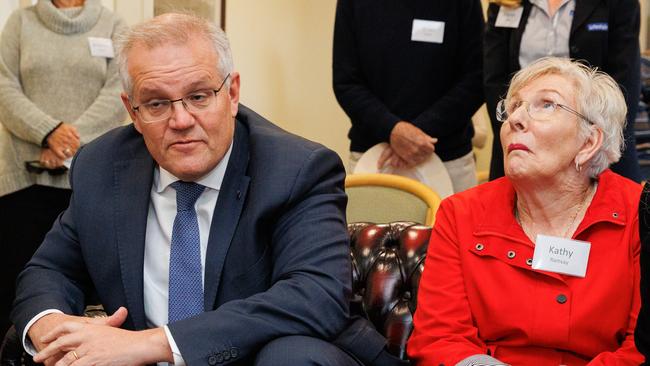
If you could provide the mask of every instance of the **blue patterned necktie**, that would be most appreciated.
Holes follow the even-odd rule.
[[[168,319],[170,323],[196,315],[203,312],[203,304],[204,300],[203,293],[200,242],[200,236],[197,217],[194,204],[203,191],[205,187],[197,183],[178,181],[170,185],[176,190],[177,212],[173,226],[171,243],[169,269],[169,306]]]

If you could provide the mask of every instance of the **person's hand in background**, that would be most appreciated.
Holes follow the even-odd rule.
[[[404,121],[399,121],[391,131],[389,144],[395,154],[401,158],[406,163],[406,167],[411,167],[419,164],[428,158],[435,150],[435,144],[438,140],[430,136],[420,129],[411,123]]]
[[[73,156],[76,152],[80,145],[80,137],[76,127],[67,123],[63,122],[48,136],[47,141],[48,146],[52,151],[61,161]]]

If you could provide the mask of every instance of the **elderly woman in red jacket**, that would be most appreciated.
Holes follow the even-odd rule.
[[[503,123],[500,131],[506,176],[451,197],[440,205],[419,290],[414,331],[408,343],[408,355],[420,365],[640,365],[644,359],[635,347],[633,336],[639,305],[639,266],[638,201],[642,186],[610,171],[607,166],[620,159],[626,112],[625,100],[616,82],[609,76],[567,59],[544,58],[515,74],[505,99],[498,104],[497,116]]]

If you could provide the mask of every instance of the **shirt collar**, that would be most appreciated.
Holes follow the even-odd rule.
[[[230,156],[232,151],[233,143],[231,142],[230,146],[226,153],[217,166],[208,173],[198,180],[196,182],[210,189],[219,190],[223,181]],[[154,171],[154,188],[157,193],[164,191],[168,186],[175,182],[180,180],[171,173],[158,165],[157,165]]]
[[[535,6],[541,9],[547,14],[548,14],[548,0],[530,0],[530,3]],[[558,6],[558,10],[565,6],[567,4],[576,0],[563,0],[559,7]]]

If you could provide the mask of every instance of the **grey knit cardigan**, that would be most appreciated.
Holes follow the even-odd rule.
[[[113,58],[100,57],[91,55],[88,37],[114,38],[126,25],[120,18],[101,5],[100,0],[87,0],[82,8],[57,9],[50,0],[39,0],[35,6],[17,10],[8,19],[0,39],[0,197],[35,184],[64,188],[69,188],[67,175],[56,176],[28,173],[23,165],[25,161],[39,159],[43,139],[62,121],[76,126],[81,137],[81,145],[87,143],[101,134],[124,123],[125,111],[119,97],[121,89],[117,68]]]

